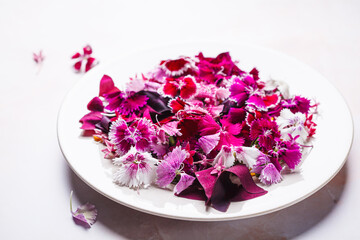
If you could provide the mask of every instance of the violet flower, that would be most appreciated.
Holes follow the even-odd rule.
[[[180,180],[176,185],[174,189],[175,193],[178,194],[191,185],[195,179],[195,177],[189,175],[182,171],[183,169],[183,163],[185,159],[189,157],[189,153],[185,150],[179,146],[176,147],[170,152],[165,156],[164,160],[162,160],[156,170],[157,176],[156,184],[161,187],[167,187],[174,180],[177,175],[180,175]]]

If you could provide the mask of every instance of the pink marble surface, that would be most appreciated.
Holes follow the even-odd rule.
[[[188,239],[330,239],[359,238],[360,208],[358,203],[360,199],[360,152],[358,148],[360,137],[360,78],[360,1],[329,0],[309,1],[264,0],[250,1],[136,1],[105,1],[90,0],[70,1],[0,1],[0,133],[1,158],[0,177],[0,239]],[[283,52],[304,62],[320,72],[336,86],[346,99],[353,114],[355,130],[354,143],[346,164],[335,178],[322,189],[307,199],[286,209],[268,215],[238,221],[205,223],[180,221],[156,217],[129,209],[113,202],[95,192],[78,178],[68,167],[59,149],[56,137],[56,122],[58,109],[66,93],[81,76],[72,72],[70,56],[88,42],[93,46],[95,56],[102,62],[132,51],[170,43],[221,39],[250,42]],[[98,222],[90,229],[86,230],[74,224],[71,218],[68,204],[70,190],[74,190],[74,205],[89,201],[95,204],[99,211]],[[42,70],[37,74],[37,68],[32,60],[32,53],[42,49],[46,57]],[[336,142],[342,140],[334,139],[333,146],[329,146],[329,151],[336,151]]]

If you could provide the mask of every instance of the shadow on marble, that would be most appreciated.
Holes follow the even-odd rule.
[[[308,198],[294,205],[282,210],[266,215],[248,219],[219,222],[195,222],[176,220],[149,215],[123,206],[106,198],[81,181],[69,167],[68,169],[69,180],[75,195],[82,202],[90,201],[98,207],[98,223],[113,231],[121,237],[131,239],[182,239],[186,238],[199,239],[290,239],[300,235],[314,227],[324,219],[336,206],[346,185],[347,177],[347,165],[345,165],[338,174],[324,187]]]

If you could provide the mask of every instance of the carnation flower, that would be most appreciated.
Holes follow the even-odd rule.
[[[291,135],[291,137],[295,138],[297,136],[299,136],[296,141],[303,145],[304,143],[307,139],[308,135],[309,135],[304,125],[304,124],[306,120],[306,116],[303,114],[299,112],[295,113],[295,114],[291,112],[292,111],[288,109],[284,109],[280,112],[280,116],[276,119],[276,123],[278,124],[281,135],[282,140],[289,140]]]
[[[269,185],[280,182],[282,178],[280,173],[274,165],[270,160],[265,154],[260,154],[257,159],[256,163],[253,167],[253,172],[257,174],[260,174],[259,178],[261,182],[267,185]]]
[[[271,149],[275,142],[275,138],[280,136],[276,122],[271,121],[264,119],[254,120],[251,126],[250,135],[251,140],[255,140],[258,139],[259,146],[266,149]]]
[[[174,180],[177,175],[180,175],[180,180],[175,186],[174,192],[178,194],[192,184],[195,179],[195,177],[189,175],[182,171],[184,165],[183,164],[184,161],[190,154],[179,146],[176,147],[169,153],[165,156],[164,160],[161,161],[156,171],[157,177],[156,184],[161,187],[166,187]]]
[[[116,171],[113,176],[115,184],[116,183],[127,186],[130,188],[138,189],[141,187],[147,188],[155,179],[155,163],[157,163],[157,160],[153,159],[150,153],[140,153],[133,147],[127,154],[113,160],[114,164],[120,168]]]
[[[112,144],[116,145],[116,152],[121,156],[125,154],[129,151],[132,146],[135,146],[137,150],[143,152],[149,150],[150,146],[151,139],[150,139],[154,132],[153,126],[149,120],[143,118],[135,121],[129,126],[127,125],[126,121],[120,118],[112,124],[109,134],[109,138]]]

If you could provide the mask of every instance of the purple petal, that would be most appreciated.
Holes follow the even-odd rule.
[[[219,141],[220,137],[220,133],[216,133],[216,134],[204,136],[202,137],[198,140],[199,144],[199,145],[203,150],[206,153],[204,154],[209,154],[217,145]]]
[[[206,197],[207,197],[208,201],[209,201],[213,192],[213,191],[217,177],[216,175],[211,175],[211,173],[214,169],[214,167],[213,167],[208,168],[208,169],[196,172],[196,176],[199,182],[204,189]]]
[[[176,185],[174,189],[175,193],[178,194],[185,190],[186,189],[190,186],[191,186],[195,179],[196,178],[185,173],[182,173],[179,181]]]
[[[90,204],[91,203],[87,203],[78,207],[76,211],[72,213],[74,220],[76,223],[88,228],[89,228],[95,223],[97,215],[97,210],[94,205]]]
[[[200,184],[196,181],[195,181],[197,184],[194,183],[194,184],[190,186],[180,193],[178,194],[175,193],[176,196],[185,198],[195,200],[199,200],[206,201],[207,198],[203,189],[199,186],[197,185]]]
[[[219,177],[214,186],[212,195],[211,196],[211,206],[216,209],[222,212],[226,212],[229,206],[230,206],[231,200],[236,194],[238,190],[238,186],[236,184],[232,183],[229,177],[229,173],[225,172],[223,172]]]
[[[169,185],[174,179],[176,175],[176,169],[175,169],[166,161],[162,161],[159,166],[158,166],[156,171],[157,177],[156,184],[161,187],[165,187]]]
[[[262,171],[259,177],[260,181],[265,184],[268,185],[280,182],[282,178],[280,173],[272,163],[268,163]]]

